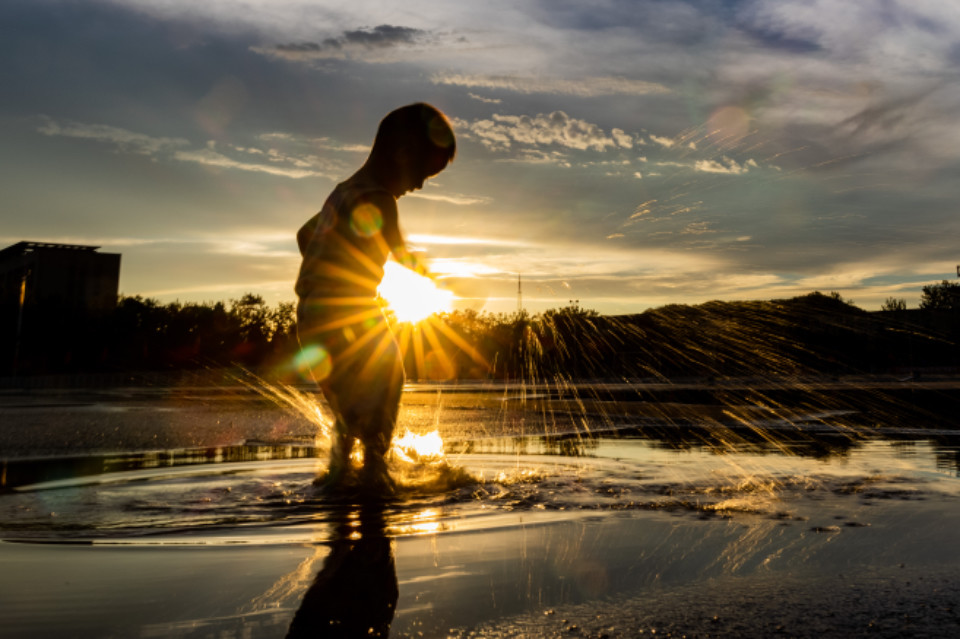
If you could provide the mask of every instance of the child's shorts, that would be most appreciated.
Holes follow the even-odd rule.
[[[392,433],[404,380],[401,352],[380,309],[376,304],[329,307],[317,307],[301,302],[298,308],[298,336],[301,346],[300,369],[319,384],[332,408],[340,417],[352,435],[366,441],[372,436],[382,437],[387,429]]]

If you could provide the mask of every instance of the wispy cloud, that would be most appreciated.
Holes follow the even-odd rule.
[[[228,157],[211,148],[187,151],[178,151],[173,154],[173,159],[185,162],[190,162],[213,167],[257,172],[297,179],[309,177],[331,177],[326,174],[312,169],[239,161]]]
[[[470,196],[458,194],[449,194],[417,191],[407,194],[407,197],[417,198],[427,200],[444,202],[455,205],[467,206],[487,203],[492,200],[488,197]]]
[[[58,122],[46,116],[41,116],[42,124],[36,129],[39,133],[49,136],[58,136],[93,140],[98,142],[112,144],[125,152],[150,155],[190,145],[189,141],[183,138],[155,137],[104,124],[87,124],[75,122]]]
[[[439,84],[488,89],[500,89],[525,94],[534,94],[539,93],[591,97],[618,95],[645,95],[671,92],[669,88],[658,83],[619,77],[588,77],[577,79],[556,77],[523,76],[517,75],[451,74],[437,73],[430,78],[435,84]]]
[[[479,261],[459,258],[434,258],[429,261],[429,267],[431,271],[444,278],[454,277],[459,278],[472,278],[499,274],[501,271],[489,265]]]
[[[503,246],[518,247],[527,246],[528,243],[513,240],[460,236],[452,236],[428,234],[408,234],[407,239],[413,243],[427,245],[455,245],[460,246],[467,245],[490,246]]]
[[[191,142],[183,138],[156,137],[104,124],[90,124],[74,122],[59,122],[42,115],[42,123],[36,130],[43,135],[85,139],[113,146],[122,153],[131,153],[220,168],[262,173],[296,179],[311,177],[334,178],[342,172],[336,162],[311,155],[285,153],[275,148],[260,148],[226,144],[227,149],[240,157],[230,157],[212,141],[204,147],[190,149]],[[264,134],[263,139],[275,140],[286,139],[280,134]],[[251,156],[259,161],[251,161]]]
[[[471,92],[468,92],[468,96],[472,99],[485,103],[490,104],[499,104],[503,102],[503,100],[499,98],[492,98],[481,96]]]
[[[380,61],[382,53],[387,50],[414,46],[425,42],[429,34],[424,30],[403,26],[383,24],[372,28],[345,31],[338,35],[317,41],[292,42],[267,47],[263,46],[251,48],[256,52],[265,55],[291,60],[301,61],[305,60],[363,58],[368,61]]]
[[[499,163],[544,164],[542,165],[550,164],[562,168],[569,168],[573,166],[567,154],[558,150],[546,151],[539,149],[525,148],[518,150],[512,157],[499,158],[495,161]]]
[[[302,146],[308,146],[317,149],[355,153],[366,153],[370,151],[370,145],[339,142],[328,137],[304,137],[284,132],[271,132],[257,135],[257,139],[267,142],[283,142],[295,144]]]

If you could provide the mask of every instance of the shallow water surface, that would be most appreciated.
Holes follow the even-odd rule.
[[[349,614],[349,592],[363,603],[360,623],[378,624],[368,610],[384,608],[392,636],[516,636],[556,632],[626,636],[649,621],[637,617],[637,596],[655,607],[686,587],[703,593],[761,583],[771,576],[808,585],[848,574],[868,592],[906,572],[954,584],[960,545],[956,533],[960,522],[957,441],[949,438],[835,438],[835,434],[719,439],[703,432],[668,436],[627,428],[591,435],[496,437],[448,442],[445,464],[393,464],[402,487],[396,500],[362,505],[318,496],[311,486],[325,451],[312,446],[251,444],[202,449],[7,462],[0,504],[0,560],[6,568],[0,580],[0,624],[14,636],[297,636],[330,622],[330,614]],[[604,613],[614,631],[582,611],[584,605]]]

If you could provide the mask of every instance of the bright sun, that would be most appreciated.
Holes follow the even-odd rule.
[[[387,302],[389,309],[393,311],[398,321],[414,323],[424,320],[433,313],[452,311],[453,292],[439,289],[433,281],[391,261],[385,264],[384,276],[378,288],[379,293]]]

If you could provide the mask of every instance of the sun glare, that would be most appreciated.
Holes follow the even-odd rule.
[[[379,293],[386,301],[390,310],[393,311],[398,321],[414,323],[421,321],[435,313],[451,311],[454,296],[452,292],[438,288],[432,280],[416,273],[395,262],[386,262],[383,279],[378,288]]]
[[[444,458],[444,448],[443,441],[437,430],[423,434],[417,434],[407,430],[403,434],[394,438],[392,446],[393,452],[402,460],[412,463],[422,462],[431,463],[441,462]]]

